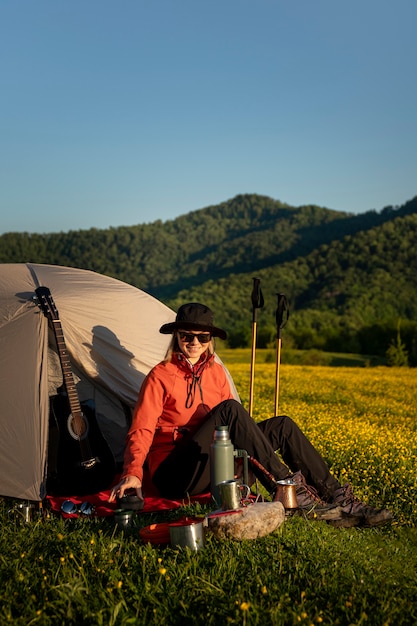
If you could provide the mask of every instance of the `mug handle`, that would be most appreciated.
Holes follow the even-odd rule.
[[[239,487],[241,491],[246,490],[246,494],[245,495],[241,495],[241,499],[243,500],[247,500],[249,497],[251,492],[249,486],[245,484],[241,484]]]

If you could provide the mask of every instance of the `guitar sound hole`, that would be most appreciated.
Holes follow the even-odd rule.
[[[67,421],[67,428],[69,433],[74,440],[80,441],[84,439],[88,436],[89,426],[88,421],[82,416],[78,416],[75,419],[72,414],[70,414]]]

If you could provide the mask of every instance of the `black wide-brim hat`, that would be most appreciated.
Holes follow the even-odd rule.
[[[165,324],[161,327],[159,332],[163,334],[170,334],[177,330],[199,330],[209,332],[214,336],[223,339],[227,339],[227,332],[213,325],[214,315],[210,308],[200,303],[188,303],[181,306],[178,310],[175,322]]]

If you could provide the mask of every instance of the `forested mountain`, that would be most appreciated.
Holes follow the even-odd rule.
[[[101,230],[96,229],[49,234],[6,233],[0,237],[0,263],[31,262],[74,266],[92,270],[118,278],[147,291],[174,308],[185,300],[201,300],[214,308],[217,322],[230,330],[230,345],[241,345],[250,340],[252,278],[260,278],[266,306],[258,314],[260,342],[274,341],[277,293],[284,293],[290,302],[291,314],[285,333],[288,342],[296,347],[384,354],[391,341],[404,341],[412,363],[417,361],[417,251],[417,197],[402,206],[356,215],[314,206],[293,207],[267,197],[255,195],[241,195],[224,203],[194,211],[170,221]]]

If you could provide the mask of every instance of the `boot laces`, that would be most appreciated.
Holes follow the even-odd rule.
[[[360,503],[359,499],[354,495],[352,487],[348,482],[339,490],[339,493],[336,492],[336,496],[333,501],[341,505],[345,506],[356,503]]]
[[[308,483],[306,483],[299,485],[296,489],[298,494],[308,494],[312,499],[315,503],[324,506],[327,504],[320,498],[317,491],[313,486],[306,484]]]
[[[318,505],[323,507],[327,507],[328,505],[318,494],[317,490],[312,486],[307,483],[303,475],[300,471],[298,471],[291,477],[297,484],[296,488],[297,496],[306,497],[311,499],[311,505]]]

